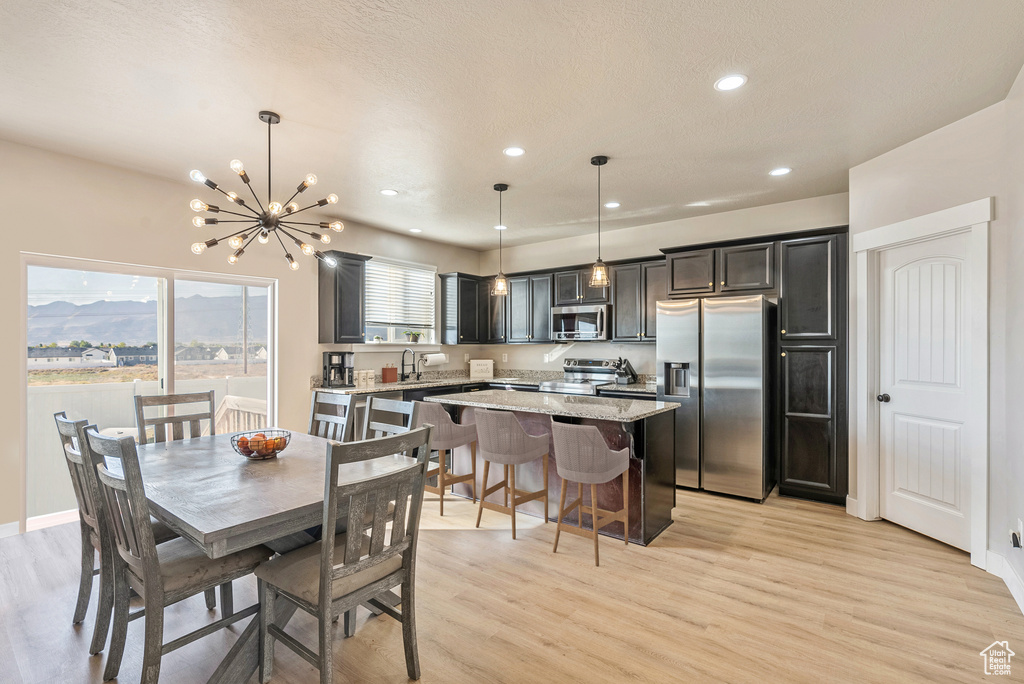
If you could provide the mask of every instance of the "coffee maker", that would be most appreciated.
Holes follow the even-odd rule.
[[[331,388],[354,387],[354,352],[323,352],[323,387]]]

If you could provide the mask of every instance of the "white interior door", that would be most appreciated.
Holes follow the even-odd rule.
[[[969,275],[968,233],[960,233],[879,251],[880,300],[879,357],[880,516],[960,549],[970,549],[970,459],[964,448],[972,443],[969,396],[971,345],[972,308],[967,306]]]

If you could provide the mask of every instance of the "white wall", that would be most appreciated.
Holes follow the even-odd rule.
[[[995,218],[991,224],[989,299],[990,411],[989,434],[990,462],[989,549],[1007,557],[1020,574],[1024,576],[1024,560],[1011,553],[1006,530],[1024,516],[1024,468],[1011,445],[1021,444],[1024,433],[1019,417],[1024,409],[1024,399],[1016,389],[1024,374],[1011,350],[1020,347],[1012,343],[1024,337],[1021,298],[1024,293],[1024,278],[1014,266],[1024,251],[1024,162],[1024,71],[1007,99],[851,169],[850,174],[850,227],[853,234],[986,197],[994,197]],[[855,312],[851,311],[850,377],[856,375]],[[856,484],[856,445],[851,441],[851,488]],[[855,402],[851,401],[851,426],[856,425]],[[851,268],[851,292],[856,291],[856,272]]]
[[[279,250],[251,248],[234,268],[226,263],[227,251],[217,247],[198,257],[190,253],[190,246],[198,237],[211,238],[211,231],[193,228],[188,202],[193,197],[209,198],[213,192],[184,179],[181,183],[0,140],[0,203],[4,208],[0,224],[5,239],[0,257],[0,290],[8,294],[0,300],[0,319],[7,322],[0,334],[0,357],[16,360],[25,356],[22,335],[25,295],[20,268],[20,252],[30,252],[151,266],[279,278],[279,424],[290,429],[306,429],[310,376],[320,374],[321,361],[317,339],[317,301],[316,270],[312,259],[302,258],[299,272],[288,270]],[[437,266],[442,270],[478,271],[480,253],[346,222],[346,232],[333,236],[332,249],[387,255]],[[17,448],[0,449],[0,525],[18,520],[22,506],[21,457]],[[20,430],[25,411],[19,390],[25,383],[17,361],[0,366],[0,386],[7,388],[0,400],[0,414],[5,416],[9,430]]]
[[[847,225],[849,217],[848,194],[842,193],[832,195],[705,215],[672,221],[602,232],[602,256],[605,261],[660,255],[658,249],[828,227]],[[503,252],[503,268],[506,273],[579,264],[592,263],[596,257],[596,235],[559,239],[522,246],[506,247]],[[484,273],[496,273],[498,261],[497,249],[483,253],[481,264]]]

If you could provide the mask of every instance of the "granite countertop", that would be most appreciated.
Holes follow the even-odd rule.
[[[657,386],[656,382],[646,383],[638,382],[627,385],[620,385],[614,384],[603,386],[598,389],[599,392],[612,392],[635,393],[656,394],[657,390]]]
[[[503,390],[486,390],[477,392],[452,394],[430,397],[426,397],[426,401],[455,405],[546,414],[550,415],[622,422],[633,422],[676,409],[681,405],[676,403],[588,396],[519,392]]]
[[[476,380],[466,376],[426,380],[410,380],[391,383],[376,382],[373,387],[365,388],[344,387],[334,388],[317,388],[323,391],[345,394],[352,394],[361,395],[422,388],[450,386],[481,383],[507,383],[537,385],[537,382],[526,381],[515,378],[499,378]]]

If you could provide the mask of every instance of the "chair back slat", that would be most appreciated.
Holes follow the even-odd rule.
[[[354,437],[354,411],[352,395],[320,391],[314,391],[312,399],[310,414],[309,434],[340,442],[350,442]]]
[[[91,455],[85,438],[86,420],[70,421],[64,412],[58,412],[54,416],[79,509],[82,521],[100,538],[101,530],[100,497]]]
[[[152,427],[154,431],[154,441],[158,443],[167,442],[169,432],[171,441],[185,439],[185,427],[187,423],[190,438],[201,437],[203,421],[209,426],[209,434],[216,435],[215,404],[215,394],[212,390],[208,392],[169,395],[135,396],[136,421],[139,434],[138,440],[140,444],[148,444],[147,428]],[[146,417],[146,408],[159,408],[176,407],[183,404],[205,404],[204,410],[180,415]]]
[[[409,402],[370,396],[367,400],[365,410],[363,435],[364,439],[378,438],[406,432],[414,428],[418,417],[418,408],[416,402]]]
[[[159,569],[148,504],[145,493],[135,442],[131,437],[114,438],[100,435],[92,428],[86,432],[89,447],[101,460],[97,465],[97,477],[104,501],[104,513],[120,556],[127,564],[132,572],[143,579],[160,577]]]
[[[320,596],[330,596],[332,581],[375,565],[399,554],[406,554],[403,566],[410,570],[415,558],[408,551],[414,549],[422,500],[423,485],[429,453],[430,425],[392,436],[344,444],[334,443],[329,446],[325,489],[323,530],[335,530],[340,502],[347,505],[342,508],[347,535],[342,559],[334,556],[334,544],[321,544]],[[356,482],[338,485],[339,469],[342,464],[401,453],[416,460],[415,464],[390,473]],[[385,545],[385,527],[388,521],[388,507],[393,503],[395,513],[390,543]],[[371,534],[368,546],[364,549],[367,506],[372,510]]]

